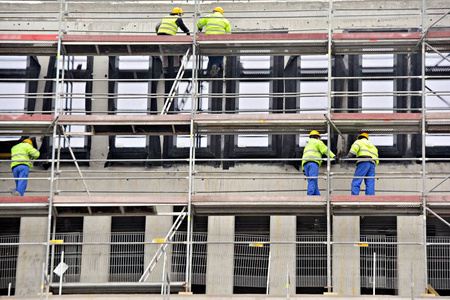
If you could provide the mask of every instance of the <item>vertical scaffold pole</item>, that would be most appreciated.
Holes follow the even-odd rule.
[[[424,287],[426,287],[428,283],[427,248],[427,231],[426,233],[427,222],[426,213],[427,215],[426,186],[426,129],[426,87],[425,81],[426,71],[426,54],[425,56],[426,50],[425,36],[422,36],[422,42],[421,61],[422,66],[421,73],[422,76],[421,81],[421,93],[422,115],[422,126],[421,131],[422,139],[422,143],[421,147],[422,153],[421,160],[422,158],[422,196],[423,218],[423,238],[424,272]],[[422,0],[422,35],[424,35],[428,32],[425,29],[425,21],[426,9],[425,0]]]
[[[192,195],[194,192],[194,178],[193,180],[195,161],[195,145],[196,141],[194,123],[194,115],[197,105],[197,76],[198,72],[197,67],[197,53],[196,49],[197,37],[197,26],[198,0],[195,0],[194,4],[193,31],[193,40],[192,49],[193,67],[191,79],[192,83],[191,98],[190,136],[189,163],[188,193],[188,208],[187,215],[188,213],[186,239],[186,273],[185,277],[186,287],[186,291],[190,292],[192,285],[192,253],[193,249],[192,240],[192,225],[193,221],[192,214]]]
[[[47,274],[49,266],[50,249],[51,227],[54,191],[54,183],[55,161],[56,157],[55,154],[56,150],[57,130],[57,123],[53,124],[52,143],[51,170],[49,200],[48,214],[47,229],[46,252],[44,268],[44,274]],[[60,0],[59,14],[58,37],[57,43],[56,64],[56,78],[55,95],[54,99],[55,103],[54,108],[54,118],[58,118],[59,113],[57,104],[60,102],[60,87],[61,89],[60,73],[61,65],[60,67],[61,48],[61,44],[63,36],[62,26],[63,18],[65,18],[65,15],[63,11],[63,5],[65,0]],[[47,291],[48,294],[48,288]]]
[[[327,193],[326,191],[327,211],[327,291],[331,292],[332,285],[331,274],[331,218],[330,205],[331,183],[330,179],[331,163],[330,158],[331,136],[331,127],[330,122],[327,122],[327,136],[328,134],[327,144],[328,148],[327,153],[327,173],[326,177],[327,183]],[[327,89],[327,96],[328,100],[327,109],[327,115],[329,120],[331,120],[332,92],[331,93],[332,85],[331,79],[332,63],[332,55],[331,51],[332,35],[332,24],[333,4],[333,0],[329,0],[328,23],[328,56]]]

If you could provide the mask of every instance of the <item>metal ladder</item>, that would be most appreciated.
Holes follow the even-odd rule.
[[[165,251],[169,244],[166,242],[170,242],[172,241],[175,234],[182,223],[186,215],[186,208],[185,206],[179,215],[170,229],[164,240],[164,243],[160,245],[159,249],[158,250],[155,254],[147,267],[140,278],[138,282],[145,282],[153,270],[163,254],[165,253]]]
[[[162,109],[160,115],[166,115],[175,97],[175,95],[177,91],[182,78],[183,78],[186,68],[187,63],[189,59],[190,48],[189,47],[183,58],[182,63],[175,79],[175,81],[171,88],[171,89]]]

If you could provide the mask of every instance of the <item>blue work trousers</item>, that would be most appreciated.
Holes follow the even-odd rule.
[[[372,178],[354,178],[352,181],[351,190],[351,195],[359,195],[360,191],[360,187],[363,180],[364,180],[366,186],[365,195],[375,195],[375,165],[371,162],[362,162],[358,163],[354,174],[355,177],[374,177]]]
[[[16,185],[15,191],[19,192],[20,196],[24,196],[27,186],[27,179],[29,175],[29,169],[30,169],[28,165],[21,164],[16,166],[12,169],[13,174],[16,179],[15,181]]]
[[[318,180],[319,166],[317,163],[313,162],[309,162],[304,165],[305,176],[306,175],[308,183],[307,194],[308,195],[320,195],[320,192],[318,186]],[[317,177],[315,178],[307,178],[309,177]]]

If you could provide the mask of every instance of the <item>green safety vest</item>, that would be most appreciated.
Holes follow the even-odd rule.
[[[11,168],[21,164],[27,165],[32,168],[32,162],[26,162],[22,160],[31,160],[39,158],[40,152],[29,144],[25,142],[23,142],[16,145],[11,148],[11,161],[12,159]]]
[[[305,147],[303,152],[302,161],[302,170],[304,170],[304,164],[305,164],[312,161],[312,162],[316,162],[319,166],[320,167],[322,163],[322,159],[321,161],[322,155],[327,155],[328,153],[328,147],[321,140],[313,138],[310,138],[309,141]],[[335,156],[335,155],[331,150],[330,152],[330,158],[336,157]]]
[[[356,157],[368,157],[373,158],[369,161],[377,165],[379,164],[378,155],[378,150],[372,142],[364,138],[362,139],[356,140],[351,147],[350,152],[356,155]],[[356,162],[362,162],[368,160],[359,160]]]
[[[172,35],[176,35],[177,31],[178,31],[178,27],[176,24],[176,22],[179,17],[178,15],[170,15],[168,16],[163,18],[160,25],[157,33],[164,33]]]
[[[200,31],[201,30],[205,27],[205,34],[221,34],[230,33],[231,31],[230,25],[229,21],[225,18],[223,16],[220,12],[215,12],[212,14],[208,15],[204,18],[200,19],[197,24],[197,25]]]

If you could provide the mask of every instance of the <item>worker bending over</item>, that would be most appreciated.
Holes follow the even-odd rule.
[[[231,33],[230,22],[225,18],[223,16],[224,10],[220,7],[215,7],[212,13],[201,19],[197,23],[198,28],[200,32],[205,28],[205,34],[226,34]],[[216,77],[220,70],[223,60],[223,56],[209,56],[208,68],[210,72],[211,77]]]
[[[321,136],[318,131],[314,130],[309,133],[310,138],[304,149],[302,159],[302,169],[307,177],[308,185],[307,191],[307,195],[321,195],[318,187],[318,181],[319,167],[321,166],[322,162],[321,158],[328,155],[328,147],[320,140]],[[335,154],[330,151],[330,158],[334,158]]]
[[[177,33],[179,28],[188,35],[190,35],[189,30],[184,23],[181,17],[184,14],[181,8],[175,7],[170,14],[162,19],[160,23],[156,26],[157,35],[168,35],[175,36]],[[163,70],[163,74],[168,74],[168,56],[161,56]],[[178,72],[180,65],[180,61],[179,56],[173,56],[173,63],[174,71]]]
[[[33,162],[29,162],[26,160],[32,160],[37,159],[40,155],[39,151],[33,147],[33,142],[29,139],[24,139],[21,143],[17,144],[11,148],[11,161],[12,159],[11,167],[13,174],[15,178],[16,188],[10,188],[12,194],[18,196],[24,196],[27,186],[27,180],[29,173],[29,169],[33,166]]]
[[[351,186],[351,195],[359,195],[360,191],[360,187],[363,180],[363,178],[366,186],[365,195],[375,195],[375,166],[379,163],[378,156],[378,150],[374,144],[369,140],[369,135],[366,133],[361,133],[357,138],[357,140],[353,143],[349,152],[345,158],[351,158],[355,157],[358,158],[356,165],[356,169],[353,177],[360,177],[358,178],[353,178]]]

